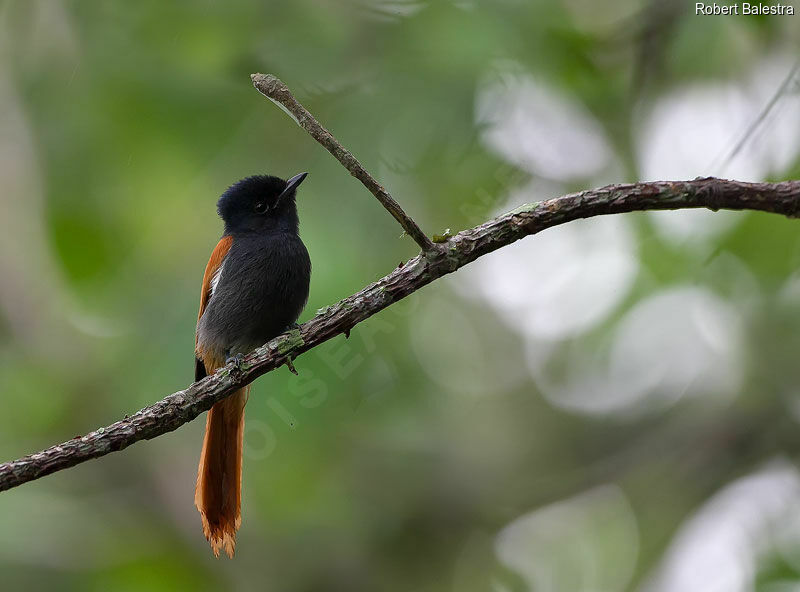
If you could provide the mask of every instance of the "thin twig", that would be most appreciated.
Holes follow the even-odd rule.
[[[251,79],[256,89],[290,114],[297,123],[334,156],[337,160],[373,194],[384,207],[398,222],[404,230],[420,247],[426,253],[435,251],[435,245],[423,232],[416,223],[401,207],[385,189],[361,164],[347,149],[342,146],[330,132],[319,123],[303,105],[298,102],[289,89],[282,81],[273,75],[256,73],[251,75]]]
[[[727,155],[721,155],[722,165],[718,168],[715,164],[720,160],[719,156],[710,166],[708,169],[723,175],[731,163],[738,155],[757,130],[762,124],[781,98],[785,96],[790,90],[792,85],[800,71],[800,60],[797,60],[768,102],[756,118],[752,121],[736,144]]]
[[[777,183],[746,183],[709,178],[683,182],[656,182],[609,186],[526,205],[447,239],[433,256],[419,255],[378,281],[334,305],[326,308],[300,327],[278,337],[245,357],[240,372],[232,373],[228,367],[114,424],[14,461],[0,464],[0,491],[5,490],[124,448],[140,440],[153,438],[173,430],[193,419],[232,392],[339,334],[346,334],[357,324],[435,280],[458,269],[480,257],[527,236],[576,219],[635,211],[698,208],[765,211],[796,218],[800,210],[800,180]]]

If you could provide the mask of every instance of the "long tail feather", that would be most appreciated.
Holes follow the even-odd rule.
[[[195,504],[201,514],[203,531],[216,557],[223,547],[229,557],[233,558],[236,541],[236,533],[241,523],[241,497],[242,451],[244,424],[244,409],[250,387],[240,390],[213,406],[207,416],[205,435],[199,465],[195,496]]]

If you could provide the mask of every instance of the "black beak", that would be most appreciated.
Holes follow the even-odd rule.
[[[286,186],[282,193],[277,197],[276,203],[281,202],[284,198],[298,187],[303,181],[307,177],[308,173],[304,172],[290,178],[287,182]]]

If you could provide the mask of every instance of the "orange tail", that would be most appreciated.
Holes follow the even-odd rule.
[[[241,523],[241,497],[242,451],[244,424],[244,409],[250,387],[237,391],[227,398],[214,405],[208,413],[204,440],[199,465],[195,496],[195,504],[201,514],[204,533],[211,546],[215,556],[219,557],[220,549],[224,548],[229,557],[233,558],[236,540],[236,533]]]

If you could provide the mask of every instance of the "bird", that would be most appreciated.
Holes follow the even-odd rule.
[[[212,252],[203,276],[195,343],[195,382],[231,362],[240,365],[244,355],[294,326],[308,300],[312,262],[299,234],[299,221],[296,204],[296,190],[308,174],[304,172],[285,180],[271,175],[255,175],[239,180],[223,192],[217,203],[217,211],[224,224],[222,237]],[[236,542],[236,534],[241,524],[242,451],[244,426],[244,408],[250,392],[248,385],[213,405],[207,416],[195,492],[195,504],[200,513],[203,531],[216,558],[222,549],[233,559]]]

